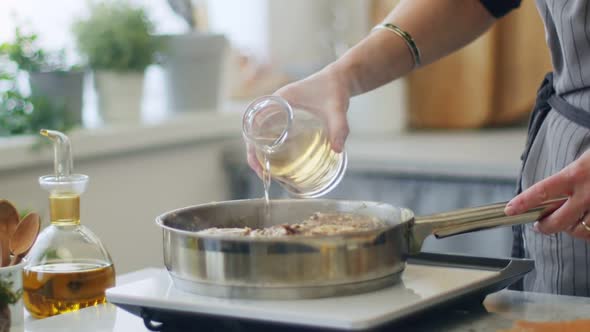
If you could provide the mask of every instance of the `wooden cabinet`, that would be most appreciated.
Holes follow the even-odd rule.
[[[545,73],[551,69],[550,55],[546,45],[544,27],[533,1],[522,1],[521,7],[500,20],[486,33],[474,42],[463,49],[435,63],[418,70],[408,76],[408,91],[409,125],[414,128],[476,128],[511,124],[526,119],[534,103],[537,89]],[[373,23],[380,22],[398,1],[373,0]]]

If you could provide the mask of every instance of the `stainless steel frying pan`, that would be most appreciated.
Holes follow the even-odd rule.
[[[521,215],[507,217],[503,212],[505,203],[496,204],[419,217],[409,210],[375,202],[326,200],[273,200],[271,224],[295,223],[305,219],[315,212],[345,212],[374,216],[386,222],[387,227],[376,230],[328,236],[306,236],[263,238],[210,235],[197,235],[196,231],[212,227],[246,227],[257,228],[271,226],[263,223],[264,200],[246,200],[219,202],[188,207],[172,211],[159,216],[155,222],[163,229],[164,251],[164,262],[176,286],[181,289],[208,296],[265,299],[298,299],[345,295],[375,290],[398,282],[408,256],[419,252],[425,238],[431,234],[438,238],[496,227],[527,223],[538,219],[563,203],[565,198],[548,202]]]

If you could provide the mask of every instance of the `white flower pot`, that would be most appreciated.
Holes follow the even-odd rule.
[[[117,72],[100,70],[94,72],[95,85],[98,99],[98,108],[104,122],[108,124],[129,123],[137,123],[141,121],[141,109],[144,80],[144,72]]]
[[[164,72],[167,99],[170,111],[178,112],[200,110],[217,110],[221,102],[227,95],[227,91],[224,78],[226,73],[229,56],[228,40],[222,35],[193,32],[180,35],[166,35],[160,36],[164,49],[161,62]]]

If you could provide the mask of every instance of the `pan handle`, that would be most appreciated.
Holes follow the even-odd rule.
[[[439,238],[503,226],[508,226],[527,223],[538,220],[554,211],[567,201],[568,197],[562,197],[544,202],[538,206],[518,215],[508,216],[503,212],[507,202],[505,202],[471,208],[457,210],[418,217],[415,218],[415,223],[411,232],[411,242],[413,248],[419,250],[425,238],[431,234]]]

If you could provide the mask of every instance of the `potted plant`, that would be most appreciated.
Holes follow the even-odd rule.
[[[157,42],[152,36],[153,25],[142,8],[134,7],[126,3],[114,2],[92,4],[90,16],[75,23],[73,28],[79,50],[85,56],[89,66],[93,69],[95,85],[98,97],[98,104],[103,120],[108,123],[126,123],[139,121],[141,117],[141,103],[145,68],[153,62],[158,46]]]
[[[167,0],[170,6],[176,14],[185,20],[189,31],[183,34],[165,35],[159,36],[163,46],[160,56],[160,62],[164,70],[165,85],[169,109],[178,112],[197,110],[216,110],[224,97],[223,80],[229,54],[228,42],[224,35],[198,32],[195,11],[190,0]]]
[[[83,84],[84,72],[77,66],[71,66],[66,63],[65,51],[47,52],[38,45],[38,36],[34,33],[24,33],[22,29],[17,27],[15,31],[15,37],[13,42],[6,42],[0,45],[0,55],[15,63],[19,71],[28,72],[32,98],[40,98],[52,104],[57,108],[63,107],[70,122],[74,125],[82,125]]]
[[[75,121],[62,105],[53,103],[47,96],[26,96],[18,89],[17,79],[15,74],[3,69],[3,64],[0,64],[0,137],[16,135],[35,134],[42,128],[52,128],[62,131],[66,131],[70,129],[75,125]]]
[[[21,300],[23,292],[21,279],[20,275],[22,271],[9,268],[9,272],[3,272],[0,276],[0,332],[10,332],[13,325],[11,308]],[[14,323],[22,323],[22,321]],[[20,315],[23,314],[21,310]]]

